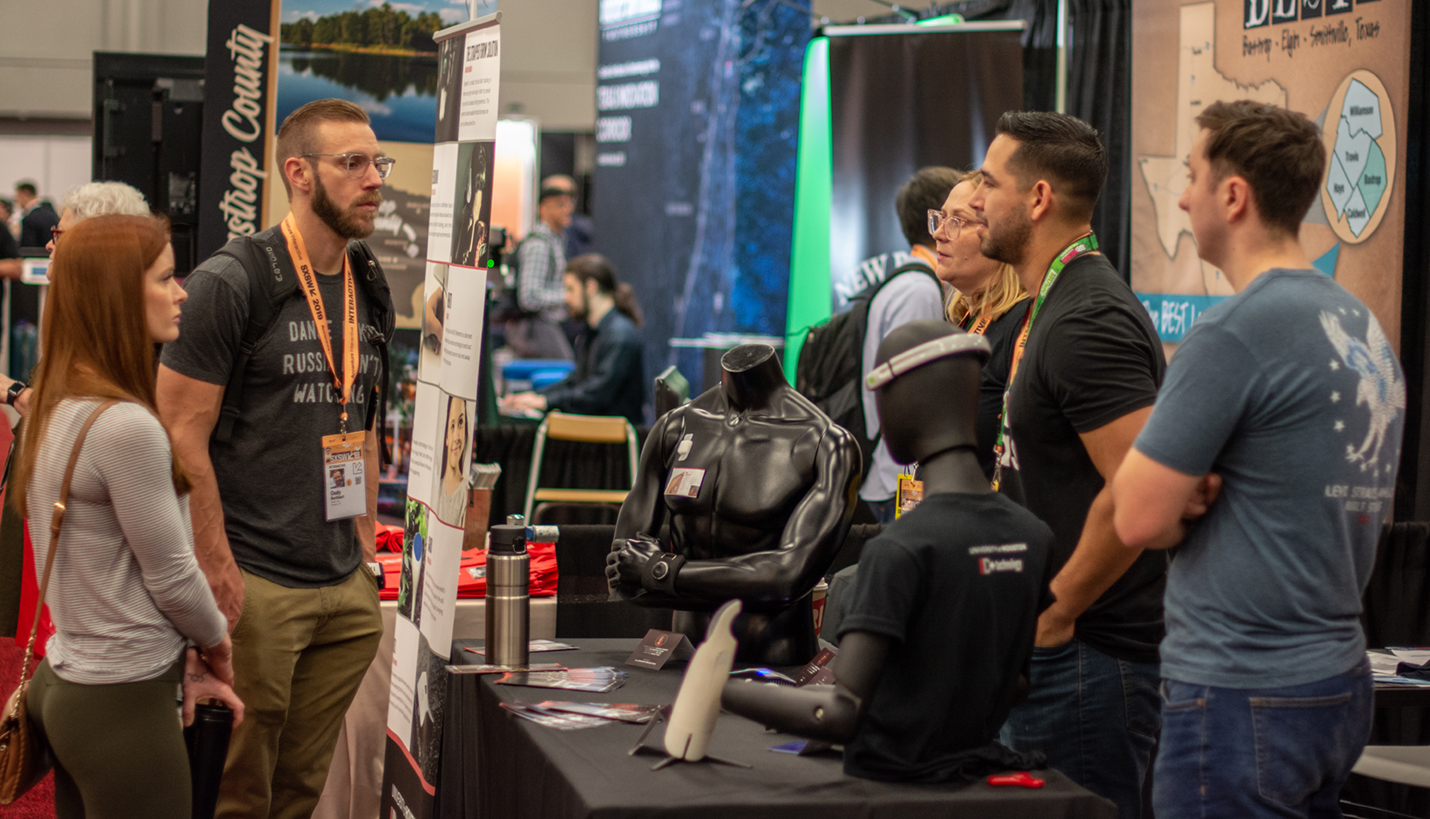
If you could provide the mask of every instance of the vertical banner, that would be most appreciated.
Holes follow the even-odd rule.
[[[1411,0],[1216,0],[1195,3],[1160,0],[1134,4],[1132,104],[1132,283],[1165,343],[1178,343],[1202,311],[1233,293],[1222,272],[1199,259],[1188,216],[1177,204],[1187,184],[1186,162],[1199,129],[1194,118],[1212,102],[1251,99],[1300,111],[1320,125],[1328,159],[1321,192],[1301,225],[1300,242],[1319,270],[1338,281],[1370,307],[1398,351],[1400,339],[1402,266],[1405,234],[1405,189],[1410,51]]]
[[[809,17],[795,5],[774,0],[601,0],[597,84],[596,162],[593,209],[596,249],[611,259],[621,279],[631,284],[644,310],[647,378],[675,363],[694,385],[702,382],[703,352],[670,347],[671,338],[699,338],[710,331],[782,336],[784,328],[797,137],[801,55],[809,37]]]
[[[422,322],[406,511],[406,522],[388,720],[381,816],[423,819],[432,816],[451,646],[477,406],[477,380],[485,302],[500,59],[500,14],[437,32],[436,137],[430,181],[430,212],[426,228],[425,274],[418,308]]]
[[[210,0],[209,9],[199,206],[197,258],[205,259],[231,239],[260,231],[269,226],[264,213],[276,126],[273,116],[278,51],[275,26],[281,0]]]
[[[833,311],[841,310],[849,298],[909,259],[909,248],[895,208],[896,191],[921,167],[936,165],[965,169],[980,165],[1001,113],[1022,108],[1021,22],[964,24],[944,27],[894,26],[826,27],[832,131],[832,180],[829,208],[829,270]]]

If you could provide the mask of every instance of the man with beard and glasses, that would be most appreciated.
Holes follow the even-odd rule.
[[[569,261],[563,275],[565,305],[571,318],[585,325],[575,344],[576,368],[570,376],[537,392],[516,393],[503,399],[503,406],[512,409],[552,409],[579,414],[624,416],[636,425],[642,425],[644,396],[643,345],[639,329],[644,320],[630,284],[618,283],[609,260],[598,254],[584,254]]]
[[[1033,300],[1016,340],[998,444],[994,484],[1020,501],[1054,530],[1051,589],[1057,600],[1039,616],[1031,669],[1031,695],[1010,713],[1002,740],[1017,751],[1045,751],[1050,765],[1118,806],[1121,819],[1140,817],[1142,787],[1158,728],[1158,645],[1163,634],[1162,603],[1166,566],[1164,556],[1125,548],[1114,531],[1108,483],[1150,414],[1165,368],[1162,347],[1145,309],[1099,249],[1089,223],[1107,174],[1107,156],[1094,128],[1071,116],[1041,112],[1009,112],[1000,119],[981,169],[983,178],[968,205],[983,223],[977,229],[982,255],[1010,264]]]
[[[382,632],[374,548],[375,484],[331,489],[326,481],[333,447],[362,447],[368,476],[376,475],[383,334],[390,333],[391,304],[380,269],[364,261],[365,249],[354,241],[372,234],[384,178],[391,168],[361,107],[328,98],[304,105],[286,118],[278,133],[276,155],[291,207],[281,224],[227,247],[200,265],[187,279],[180,338],[162,351],[157,390],[157,405],[194,485],[191,500],[196,555],[232,631],[236,690],[252,710],[232,737],[217,813],[219,817],[309,817],[321,794],[343,717],[376,652]],[[263,259],[297,286],[255,344],[244,343],[256,289],[271,272],[246,269]],[[226,390],[238,392],[236,417],[225,406]]]

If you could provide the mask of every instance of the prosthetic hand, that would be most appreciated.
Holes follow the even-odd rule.
[[[847,742],[855,736],[869,700],[877,687],[890,646],[890,638],[863,631],[854,631],[844,635],[840,652],[833,665],[836,682],[835,686],[813,686],[794,688],[740,680],[727,682],[720,701],[725,709],[780,731],[808,738],[837,743]]]
[[[639,533],[630,538],[619,539],[613,543],[613,550],[608,554],[606,572],[610,588],[621,596],[629,599],[641,596],[647,591],[657,591],[674,596],[676,577],[685,561],[684,557],[672,554],[663,550],[658,541],[646,534]]]

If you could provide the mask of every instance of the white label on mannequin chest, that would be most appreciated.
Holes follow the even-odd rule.
[[[693,434],[686,433],[680,440],[677,447],[678,460],[683,461],[688,457],[693,445]]]
[[[705,469],[677,468],[672,470],[664,494],[670,496],[693,498],[697,497],[705,476]]]

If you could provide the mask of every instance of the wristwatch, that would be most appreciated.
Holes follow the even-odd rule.
[[[12,382],[5,395],[5,400],[6,404],[13,406],[18,397],[24,390],[28,389],[28,385],[17,380]]]

